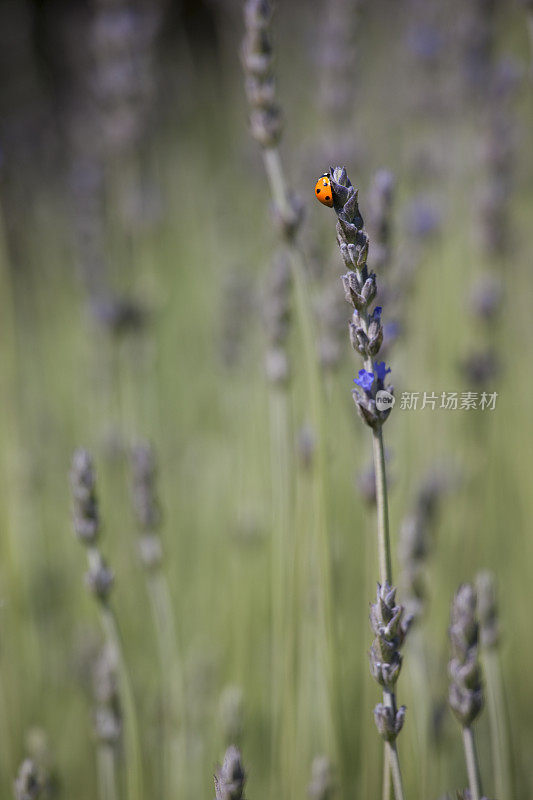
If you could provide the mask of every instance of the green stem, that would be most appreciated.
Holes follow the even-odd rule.
[[[103,743],[98,746],[97,753],[98,792],[100,800],[117,800],[118,796],[117,791],[115,761],[115,751],[113,745]]]
[[[159,568],[148,574],[147,587],[151,605],[159,654],[161,676],[165,697],[165,707],[163,711],[164,749],[163,755],[165,795],[169,799],[183,794],[183,784],[186,773],[184,747],[184,682],[177,640],[175,621],[169,588],[163,570]]]
[[[506,709],[500,664],[497,649],[493,647],[485,650],[483,658],[486,680],[492,752],[495,786],[495,793],[499,800],[511,800],[513,792],[510,758],[510,748]]]
[[[281,215],[285,218],[290,218],[293,213],[279,153],[278,148],[267,148],[263,150],[263,158],[273,200],[276,207]]]
[[[383,752],[383,765],[382,788],[382,800],[390,800],[391,794],[391,767],[389,761],[389,750],[385,745]]]
[[[386,473],[382,425],[372,428],[374,465],[376,489],[377,521],[378,552],[379,570],[381,584],[392,586],[392,573],[387,490]],[[390,767],[396,800],[404,800],[403,789],[399,758],[395,742],[385,744],[384,760]],[[396,714],[396,701],[394,692],[383,691],[383,697],[384,705],[391,707]],[[373,372],[373,368],[370,358],[365,364],[366,369]],[[384,781],[383,792],[383,798],[386,797],[387,786]]]
[[[396,800],[404,800],[403,786],[402,781],[399,758],[395,741],[390,743],[386,743],[386,752],[390,767]]]
[[[140,800],[143,796],[143,783],[138,724],[134,696],[124,654],[122,639],[116,617],[112,609],[106,601],[100,601],[99,605],[101,622],[106,641],[111,651],[118,670],[119,694],[124,710],[124,729],[127,800]],[[93,546],[87,549],[88,566],[101,564],[101,556],[99,550]]]
[[[118,665],[120,696],[124,706],[124,728],[127,796],[128,800],[139,800],[143,797],[142,776],[142,768],[139,741],[138,726],[134,697],[128,670],[125,661],[120,633],[115,615],[111,608],[107,605],[101,604],[101,618],[107,641],[114,651]]]
[[[291,470],[289,465],[291,435],[290,430],[289,398],[285,387],[273,386],[270,395],[270,423],[272,511],[271,568],[272,639],[272,706],[273,712],[272,735],[272,751],[275,762],[291,751],[280,746],[281,738],[286,729],[287,719],[281,725],[281,712],[292,712],[284,692],[284,685],[291,684],[291,677],[284,674],[286,669],[291,663],[286,647],[289,641],[293,641],[290,622],[287,618],[288,610],[287,605],[291,589],[289,582],[290,574],[290,560],[289,543],[291,534],[290,525],[291,492],[290,487]],[[288,770],[288,765],[284,762],[281,766],[282,774]],[[273,788],[273,794],[279,794],[281,787],[277,786]]]
[[[391,551],[390,544],[387,488],[384,449],[382,431],[382,425],[372,429],[376,492],[377,516],[378,551],[379,568],[381,584],[387,583],[392,586]]]
[[[481,800],[481,784],[479,768],[472,727],[463,727],[463,740],[468,777],[471,796],[471,800]]]

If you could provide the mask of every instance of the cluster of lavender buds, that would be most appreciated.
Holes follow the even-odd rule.
[[[245,88],[251,110],[250,117],[251,134],[263,148],[274,148],[279,141],[282,129],[281,113],[276,101],[276,91],[273,73],[273,56],[269,36],[269,32],[272,10],[268,0],[246,0],[244,9],[245,17],[245,35],[242,47],[242,59],[245,72]]]
[[[217,768],[214,778],[216,800],[242,800],[244,793],[244,786],[246,778],[239,749],[232,745],[227,749],[222,766]]]
[[[160,2],[148,3],[134,3],[129,0],[98,0],[89,32],[91,47],[95,63],[95,73],[92,79],[92,91],[98,107],[100,122],[100,130],[105,146],[114,153],[123,154],[138,144],[146,130],[148,117],[155,91],[154,66],[154,46],[161,22],[161,6]]]
[[[481,157],[482,172],[485,176],[480,198],[480,229],[481,243],[486,254],[491,257],[498,259],[508,251],[512,239],[509,221],[509,199],[512,191],[514,158],[516,141],[515,124],[512,107],[520,77],[520,70],[511,60],[502,60],[491,65],[490,77],[483,130]]]
[[[384,688],[385,696],[392,702],[378,704],[374,711],[376,725],[380,734],[384,740],[391,742],[395,740],[403,725],[405,714],[405,706],[397,710],[393,701],[395,685],[400,673],[402,662],[400,650],[407,632],[407,624],[404,618],[403,606],[397,605],[395,600],[396,590],[387,584],[378,585],[376,602],[371,605],[370,620],[375,636],[370,652],[370,664],[372,676]]]
[[[41,795],[43,787],[40,782],[38,770],[34,762],[30,759],[26,759],[21,765],[18,775],[14,782],[14,794],[15,800],[37,800]]]
[[[352,319],[349,325],[351,346],[364,358],[364,367],[354,381],[361,391],[354,389],[354,399],[359,413],[364,422],[371,427],[380,427],[390,415],[391,403],[376,403],[376,398],[385,398],[393,392],[392,386],[386,384],[386,377],[390,370],[383,362],[374,361],[379,352],[383,339],[383,325],[381,319],[382,306],[371,308],[377,292],[376,274],[368,271],[367,262],[369,241],[358,205],[358,193],[349,180],[345,168],[332,167],[329,172],[337,221],[336,227],[338,243],[347,271],[342,277],[346,301],[353,307]]]
[[[452,605],[449,633],[451,645],[451,659],[449,663],[450,684],[449,695],[449,703],[456,717],[463,728],[470,727],[480,712],[483,704],[483,693],[481,679],[481,670],[478,657],[479,627],[476,615],[476,594],[471,584],[463,584],[456,593]]]
[[[33,762],[37,771],[38,779],[42,787],[42,797],[46,800],[53,800],[53,798],[59,797],[62,789],[61,780],[56,767],[51,750],[48,737],[45,731],[41,728],[37,727],[33,727],[28,732],[26,739],[27,750],[29,757]]]
[[[336,786],[332,766],[329,758],[324,755],[314,757],[311,768],[311,781],[308,787],[308,797],[312,800],[331,800],[335,793]]]
[[[119,741],[122,730],[122,716],[119,698],[116,657],[112,647],[107,644],[102,649],[94,663],[92,673],[92,685],[94,701],[94,731],[98,742],[108,745],[114,745]]]
[[[100,528],[97,502],[95,490],[95,476],[91,457],[87,451],[80,448],[74,452],[70,473],[70,480],[73,503],[73,521],[75,533],[82,543],[86,545],[89,568],[86,574],[86,582],[91,592],[102,602],[107,601],[114,579],[113,573],[107,566],[97,546],[99,532]]]
[[[426,563],[432,544],[432,536],[441,498],[448,488],[447,476],[440,472],[436,472],[424,481],[418,492],[413,510],[405,517],[400,527],[399,540],[399,558],[401,565],[401,578],[399,582],[402,588],[402,596],[410,624],[418,619],[422,613],[426,597],[425,576]]]
[[[161,540],[158,532],[161,522],[161,512],[155,486],[157,471],[155,458],[153,450],[149,444],[141,444],[133,447],[132,456],[133,488],[132,495],[135,514],[140,531],[139,550],[142,563],[145,568],[149,570],[158,568],[161,564],[163,554]]]
[[[274,215],[282,236],[288,242],[294,241],[303,217],[303,207],[297,199],[289,196],[284,186],[281,167],[278,157],[274,154],[282,134],[282,125],[281,112],[276,100],[276,87],[273,72],[273,52],[270,40],[270,26],[272,15],[272,7],[269,0],[245,0],[244,9],[245,33],[242,45],[242,60],[245,77],[245,88],[250,110],[250,126],[251,134],[262,147],[266,159],[270,159],[267,167],[273,187]]]

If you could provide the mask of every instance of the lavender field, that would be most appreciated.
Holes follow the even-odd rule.
[[[2,0],[0,18],[0,797],[21,800],[365,799],[529,800],[533,795],[532,571],[533,463],[532,375],[533,131],[533,4],[528,0],[277,0]]]

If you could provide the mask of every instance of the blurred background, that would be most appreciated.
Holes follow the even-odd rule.
[[[19,763],[30,753],[51,776],[46,797],[101,798],[93,668],[102,640],[97,603],[84,586],[85,555],[72,530],[68,474],[73,450],[84,445],[94,457],[102,530],[99,545],[116,577],[111,601],[121,633],[137,714],[143,777],[138,797],[212,796],[213,768],[233,741],[242,749],[250,798],[323,796],[311,785],[313,758],[327,755],[337,796],[378,796],[382,750],[371,713],[380,693],[368,673],[368,610],[377,579],[370,435],[357,416],[351,393],[360,358],[350,348],[333,211],[313,201],[315,180],[333,164],[347,165],[371,239],[370,258],[383,288],[384,349],[398,401],[385,428],[395,579],[417,613],[416,637],[407,642],[398,694],[409,710],[400,742],[407,796],[438,797],[466,785],[459,728],[447,707],[448,607],[456,586],[488,568],[496,577],[499,605],[499,648],[514,798],[528,798],[533,793],[533,685],[529,677],[531,657],[532,374],[527,366],[533,344],[531,263],[533,196],[531,5],[505,0],[400,0],[295,0],[277,3],[270,30],[277,98],[284,123],[279,147],[286,183],[304,209],[296,245],[304,263],[307,317],[296,311],[284,263],[287,246],[277,227],[260,147],[250,134],[242,65],[243,5],[231,0],[86,0],[3,0],[0,4],[0,459],[0,772],[1,796],[9,797]],[[162,523],[142,520],[132,448],[150,441],[158,467],[155,489]],[[476,729],[487,797],[496,797],[490,714],[485,710]],[[181,789],[168,789],[165,757],[168,729],[177,731]],[[153,536],[161,540],[163,554],[154,567],[138,544]],[[167,623],[159,626],[153,574],[165,588]],[[129,768],[118,733],[110,747],[118,771]],[[178,670],[182,692],[169,722],[169,690]],[[440,407],[442,393],[458,392],[458,409]],[[401,407],[404,393],[421,393],[417,410]],[[477,393],[477,408],[460,408],[463,392]],[[493,410],[480,408],[481,393],[497,394]],[[436,407],[421,408],[423,392],[437,394]]]

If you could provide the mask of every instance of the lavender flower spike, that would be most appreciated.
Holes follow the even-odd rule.
[[[227,749],[222,766],[218,768],[214,777],[216,800],[242,800],[244,793],[244,786],[246,778],[239,749],[233,745]]]

